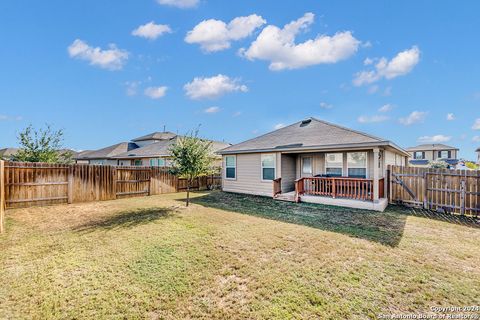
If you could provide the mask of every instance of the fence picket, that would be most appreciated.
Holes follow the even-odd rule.
[[[126,197],[142,196],[176,192],[186,190],[186,179],[179,179],[174,175],[170,173],[168,168],[156,167],[126,167],[104,166],[80,164],[66,165],[39,163],[5,162],[5,169],[0,179],[4,186],[0,191],[0,195],[4,195],[5,207],[12,208],[65,203],[74,203],[94,201],[109,200]],[[201,177],[195,180],[191,190],[200,190],[221,186],[221,177],[216,175],[206,177]]]

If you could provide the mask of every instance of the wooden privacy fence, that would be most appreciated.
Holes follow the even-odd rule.
[[[122,167],[78,164],[70,165],[39,163],[5,162],[4,169],[0,174],[3,178],[4,187],[0,190],[0,196],[4,197],[4,207],[13,208],[64,203],[73,203],[106,200],[129,197],[153,195],[183,191],[187,186],[187,179],[181,179],[170,173],[168,168],[156,167]],[[192,190],[203,190],[221,186],[221,177],[215,175],[197,178],[193,183]]]
[[[477,216],[480,212],[480,171],[476,170],[460,170],[438,169],[392,166],[388,166],[389,188],[389,203],[399,203],[414,206],[422,207],[426,209]]]

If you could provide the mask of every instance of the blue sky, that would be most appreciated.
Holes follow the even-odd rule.
[[[212,0],[76,1],[18,1],[0,2],[0,146],[15,146],[17,133],[30,123],[37,127],[47,123],[66,131],[65,146],[80,150],[98,148],[163,129],[183,133],[201,124],[201,136],[236,143],[309,116],[313,116],[389,139],[404,147],[428,141],[441,142],[459,147],[461,157],[474,158],[474,150],[480,146],[480,44],[478,40],[480,3],[476,1],[455,2],[451,1],[216,1]]]

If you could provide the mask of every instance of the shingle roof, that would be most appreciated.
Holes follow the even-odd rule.
[[[406,152],[394,144],[387,140],[321,120],[312,118],[307,119],[243,142],[224,149],[219,152],[221,154],[252,151],[253,152],[265,151],[269,150],[276,151],[292,149],[304,150],[316,148],[341,147],[360,145],[370,146],[381,145],[388,145],[404,153]]]
[[[139,147],[135,143],[129,142],[123,142],[108,147],[97,150],[86,152],[80,153],[75,159],[99,159],[112,158],[117,155],[130,150],[134,149]]]
[[[476,152],[480,152],[480,147],[476,149]]]
[[[18,152],[19,149],[17,148],[3,148],[5,149],[0,149],[0,158],[5,157],[10,157],[14,155]]]
[[[174,138],[169,140],[155,142],[139,148],[126,152],[117,155],[113,158],[125,158],[146,157],[169,156],[171,155],[169,150],[172,145],[175,144],[178,136]],[[230,146],[230,144],[216,141],[212,141],[212,151],[215,152],[224,148]]]
[[[405,150],[410,151],[430,151],[449,150],[458,150],[458,148],[450,146],[443,144],[422,144],[417,146],[408,148]]]
[[[174,138],[176,136],[178,136],[174,133],[170,132],[156,132],[146,135],[133,139],[132,140],[132,141],[136,141],[155,140],[166,140]]]

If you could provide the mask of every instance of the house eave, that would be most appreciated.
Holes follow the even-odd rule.
[[[285,148],[266,148],[260,149],[238,150],[221,150],[216,153],[221,155],[234,154],[239,154],[269,152],[279,152],[290,153],[297,152],[320,151],[330,151],[337,150],[369,148],[382,147],[390,147],[399,151],[405,156],[409,156],[408,152],[389,141],[381,141],[377,142],[363,143],[339,144],[332,145],[312,146],[299,147]]]

